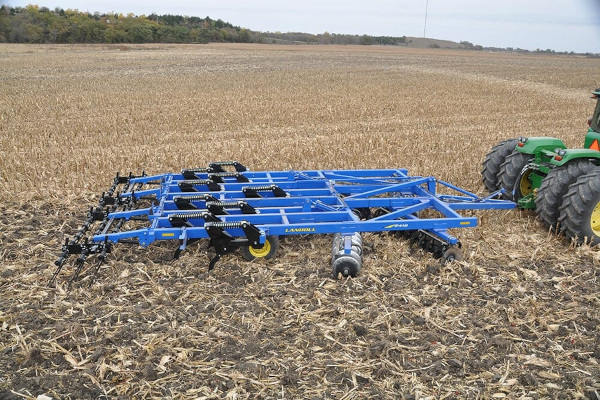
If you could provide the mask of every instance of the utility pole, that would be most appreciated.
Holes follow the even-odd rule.
[[[425,19],[424,30],[424,34],[423,36],[425,39],[426,35],[427,19],[428,7],[428,0],[426,0],[426,6]]]

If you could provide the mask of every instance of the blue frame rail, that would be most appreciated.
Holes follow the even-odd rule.
[[[425,243],[424,247],[438,256],[451,247],[460,245],[457,239],[448,233],[448,229],[477,226],[477,218],[462,216],[458,211],[470,209],[513,209],[516,203],[495,199],[497,193],[484,198],[432,177],[410,176],[406,169],[375,169],[287,171],[250,171],[237,161],[211,163],[207,168],[186,169],[180,173],[116,176],[109,190],[102,194],[98,206],[90,209],[87,220],[71,240],[66,240],[56,264],[57,268],[51,280],[53,282],[70,255],[77,255],[75,271],[69,284],[78,277],[88,256],[97,255],[98,263],[94,271],[94,277],[115,243],[129,243],[146,247],[159,240],[178,240],[176,256],[190,244],[207,238],[218,254],[210,261],[209,270],[224,255],[244,247],[261,248],[269,237],[315,234],[338,234],[347,239],[358,232],[399,232]],[[346,253],[350,252],[351,243],[347,240]]]

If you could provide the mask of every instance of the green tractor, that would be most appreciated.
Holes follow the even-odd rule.
[[[482,178],[485,186],[491,193],[505,188],[503,197],[513,200],[522,208],[535,210],[542,221],[551,228],[562,230],[569,237],[580,243],[599,244],[600,240],[600,103],[600,88],[592,92],[592,98],[597,100],[593,117],[588,120],[588,129],[582,149],[568,149],[560,139],[548,137],[535,137],[504,140],[492,148],[483,161]]]

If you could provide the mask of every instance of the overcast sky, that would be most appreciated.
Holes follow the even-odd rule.
[[[302,0],[298,1],[268,0],[200,0],[194,1],[174,0],[166,1],[148,0],[144,1],[124,0],[44,0],[34,1],[12,0],[0,0],[0,4],[15,6],[35,4],[53,9],[57,7],[93,12],[110,12],[142,14],[175,14],[220,19],[251,30],[291,32],[357,34],[422,37],[424,33],[429,38],[463,41],[488,46],[517,48],[600,53],[600,0],[375,0],[363,1],[341,0]],[[425,18],[427,8],[427,23],[425,32]]]

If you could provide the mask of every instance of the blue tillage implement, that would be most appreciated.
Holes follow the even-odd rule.
[[[510,209],[516,207],[513,202],[495,199],[499,192],[484,198],[432,177],[409,176],[406,169],[275,171],[250,171],[239,162],[213,162],[206,168],[187,169],[179,173],[133,176],[116,176],[109,190],[102,195],[98,206],[90,209],[86,222],[73,238],[65,240],[51,284],[71,255],[78,255],[69,285],[77,279],[88,256],[97,255],[98,262],[92,277],[92,281],[115,243],[128,243],[146,247],[158,240],[173,240],[179,242],[175,257],[190,244],[206,238],[217,253],[209,264],[209,271],[221,257],[240,248],[246,258],[262,257],[271,258],[279,236],[317,234],[335,234],[332,261],[334,275],[354,276],[360,271],[362,247],[361,232],[397,232],[416,241],[437,258],[452,258],[460,256],[460,242],[447,232],[450,228],[476,227],[478,218],[461,216],[458,211],[469,209]]]

